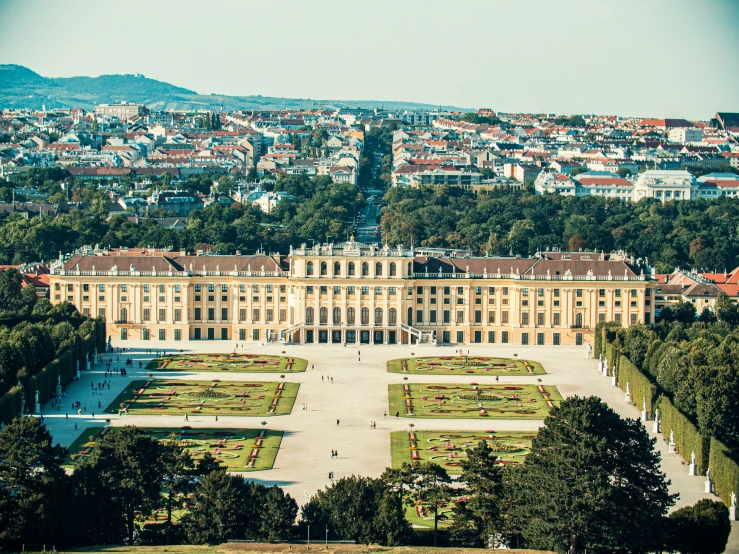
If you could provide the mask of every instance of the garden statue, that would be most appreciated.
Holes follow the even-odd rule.
[[[692,450],[691,457],[691,464],[693,464],[694,466],[696,459],[695,452],[693,451]]]
[[[687,473],[691,476],[695,476],[696,474],[696,458],[695,453],[693,450],[691,453],[691,461],[689,465],[689,473]]]
[[[668,453],[676,453],[676,448],[674,440],[674,433],[671,429],[670,434],[670,439],[668,445]]]
[[[672,430],[671,429],[669,442],[672,444],[674,444],[674,431]]]
[[[737,507],[736,500],[737,498],[735,493],[733,491],[731,494],[731,508],[735,508]]]
[[[708,468],[706,472],[706,481],[710,482],[711,481],[710,472],[710,468]]]

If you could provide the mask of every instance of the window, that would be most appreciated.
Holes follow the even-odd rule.
[[[174,311],[174,321],[177,322],[181,321],[181,309],[179,308],[175,308]]]
[[[521,338],[521,344],[524,345],[528,345],[529,343],[529,334],[527,333],[522,333]]]
[[[327,323],[328,317],[328,311],[326,307],[324,306],[319,309],[319,324],[324,325],[328,324]]]
[[[327,294],[328,287],[326,286],[321,286],[319,290],[319,293],[322,294]]]
[[[391,296],[395,296],[397,292],[396,287],[389,287],[388,290],[388,294]]]
[[[422,295],[423,293],[423,288],[422,286],[418,286],[416,290],[416,292],[418,295]]]
[[[369,275],[369,265],[367,262],[363,262],[362,265],[362,271],[361,275],[364,277]]]
[[[477,324],[481,324],[482,322],[482,311],[480,310],[476,310],[475,313],[475,323]]]
[[[266,311],[266,316],[265,321],[268,322],[272,322],[273,320],[273,309],[269,308],[267,308]]]
[[[149,329],[145,328],[143,329],[142,330],[142,340],[149,340],[150,338],[150,333]]]
[[[602,298],[605,297],[605,289],[599,289],[598,292],[598,296]]]
[[[464,298],[462,297],[457,297],[457,304],[459,305],[463,305],[464,303]]]
[[[476,287],[475,288],[475,294],[478,295],[482,294],[482,287],[478,287],[480,286]]]
[[[351,307],[350,306],[347,310],[347,324],[350,325],[354,325],[355,323],[355,308]]]
[[[321,262],[320,265],[320,275],[323,276],[327,276],[327,263],[325,262]]]
[[[506,324],[509,322],[508,319],[508,311],[502,311],[501,314],[501,323]]]
[[[180,341],[181,339],[181,330],[179,329],[175,329],[174,332],[174,340],[176,341]]]
[[[165,285],[161,284],[158,287],[158,292],[161,294],[165,293]]]
[[[159,302],[165,302],[165,296],[159,296],[158,299]]]
[[[457,287],[457,294],[459,295],[463,295],[464,293],[464,288],[462,287]]]
[[[314,289],[313,286],[307,286],[306,289],[306,294],[310,295],[314,293]]]
[[[448,310],[444,310],[443,315],[443,321],[445,324],[449,324],[450,322],[450,311]]]
[[[260,309],[256,308],[253,309],[252,322],[258,322],[260,319]]]
[[[553,333],[553,345],[560,345],[560,333]]]
[[[166,340],[166,330],[164,329],[159,329],[158,332],[158,339],[164,341],[162,340]]]
[[[336,325],[340,325],[341,323],[341,309],[338,307],[334,307],[333,310],[333,324]]]
[[[376,262],[375,267],[375,275],[378,276],[382,276],[383,271],[382,264],[381,262]]]
[[[542,312],[541,312],[537,314],[537,325],[542,326],[546,323],[544,323],[544,318],[545,314]]]
[[[82,286],[83,288],[83,292],[89,292],[89,284],[83,284]]]
[[[541,296],[540,297],[544,296],[544,290],[543,288],[539,288],[538,290],[537,288],[537,296]]]
[[[375,294],[378,295],[382,295],[382,287],[378,286],[376,287],[375,288]]]
[[[545,337],[544,333],[537,333],[537,345],[544,345],[545,343]]]
[[[507,331],[502,331],[501,334],[501,342],[504,343],[508,343],[509,341],[509,332]]]
[[[259,340],[260,336],[260,334],[259,329],[253,329],[252,332],[252,340],[257,341]]]
[[[354,295],[355,293],[355,288],[354,286],[351,286],[347,287],[347,294],[350,295]]]
[[[350,262],[348,266],[348,275],[350,276],[354,276],[355,274],[355,264],[354,262]]]
[[[526,306],[530,305],[529,304],[528,300],[522,300],[522,306],[526,307]]]
[[[599,313],[598,316],[598,321],[600,322],[604,322],[606,319],[606,314],[604,313]]]
[[[616,313],[615,316],[615,322],[620,324],[622,320],[622,314],[618,313]]]
[[[495,343],[495,331],[488,331],[488,343]]]
[[[390,308],[388,312],[388,321],[389,325],[393,326],[397,324],[397,312],[396,308]]]
[[[382,325],[383,321],[383,312],[382,308],[378,307],[375,310],[375,325]]]
[[[197,307],[195,308],[194,309],[194,318],[196,321],[200,321],[201,319],[201,308]]]
[[[201,284],[195,284],[194,288],[195,292],[201,292]],[[145,292],[148,292],[148,285],[145,285]]]
[[[369,287],[368,286],[365,286],[361,287],[361,294],[364,295],[368,295],[369,291]]]
[[[555,326],[559,326],[560,324],[560,313],[556,312],[554,313],[553,314],[553,325]]]
[[[259,293],[259,286],[258,284],[254,284],[253,286],[252,284],[252,292],[255,293]]]
[[[341,293],[341,287],[339,286],[334,286],[333,289],[333,294],[338,295]]]
[[[495,311],[490,310],[488,313],[488,323],[495,323]]]
[[[334,263],[333,274],[335,276],[340,276],[341,274],[341,265],[338,261]]]
[[[181,301],[181,297],[179,296],[175,296],[174,298],[174,302],[179,303]]]
[[[544,301],[542,300],[538,300],[537,302],[537,306],[540,307],[544,307]]]
[[[241,293],[245,293],[246,291],[246,285],[244,284],[240,284],[239,287],[239,292]]]
[[[529,313],[527,312],[523,312],[521,315],[521,324],[524,325],[528,325],[529,323]]]
[[[397,275],[396,270],[396,264],[395,262],[391,262],[389,266],[389,276],[395,276]]]
[[[489,287],[488,294],[489,295],[494,295],[495,293],[495,287]]]
[[[508,287],[502,287],[502,293],[503,295],[507,295],[509,294]]]
[[[308,276],[312,276],[313,274],[313,262],[308,261],[306,268],[306,273]]]
[[[417,310],[416,313],[416,320],[417,324],[422,324],[423,322],[423,310]]]
[[[68,284],[67,287],[67,291],[69,292],[73,292],[73,286],[72,284]]]
[[[311,325],[314,323],[314,308],[312,307],[307,307],[306,310],[306,324]]]
[[[228,319],[228,308],[221,308],[221,320],[223,321],[227,321]]]
[[[528,297],[528,288],[522,288],[521,291],[523,297]]]
[[[246,309],[244,308],[240,308],[239,311],[239,321],[245,321],[246,319]]]
[[[369,308],[365,307],[364,306],[361,310],[361,324],[364,325],[368,325],[369,323]]]
[[[636,289],[632,289],[630,292],[630,296],[633,298],[637,298],[637,291]]]
[[[143,311],[143,315],[142,320],[147,322],[150,321],[150,309],[148,308],[144,308]]]
[[[99,308],[98,311],[98,317],[103,318],[105,317],[105,308]]]
[[[464,311],[460,310],[458,311],[457,312],[457,323],[460,324],[464,322]]]
[[[631,313],[630,318],[631,325],[633,325],[637,324],[638,320],[638,314],[632,314]]]
[[[244,329],[239,329],[239,340],[241,341],[245,341],[246,339],[246,330]]]
[[[143,291],[144,293],[148,293],[150,292],[150,288],[148,284],[144,284],[143,287]],[[102,289],[101,290],[102,292]]]
[[[90,315],[90,309],[88,308],[83,308],[83,314],[85,317],[89,317]]]
[[[121,323],[126,323],[127,321],[127,309],[125,308],[121,308],[120,311],[120,318],[119,318]]]
[[[583,290],[581,289],[576,289],[576,297],[581,298],[582,298],[583,294]]]
[[[121,287],[121,292],[127,292],[127,286],[126,284],[122,284]]]
[[[621,296],[621,289],[615,289],[614,293],[616,298],[620,298]]]
[[[215,313],[214,308],[210,307],[209,309],[208,307],[208,319],[209,321],[213,321],[215,318]]]
[[[559,290],[558,288],[553,290],[554,296],[555,297],[560,297],[560,288]]]

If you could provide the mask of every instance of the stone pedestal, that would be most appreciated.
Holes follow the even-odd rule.
[[[86,370],[90,371],[89,370],[91,369],[91,365],[89,360],[86,360]]]
[[[713,493],[713,482],[710,480],[706,480],[704,483],[704,493],[709,494]]]
[[[661,430],[661,425],[659,421],[654,421],[653,424],[652,428],[652,432],[656,434],[659,434]]]
[[[40,403],[36,402],[34,408],[34,413],[36,414],[40,414],[41,412],[41,407]]]
[[[730,507],[729,510],[729,517],[730,521],[737,521],[737,513],[736,515],[737,508],[735,507]]]
[[[691,476],[695,476],[696,474],[696,465],[691,463],[688,467],[689,467],[689,475]]]
[[[612,386],[616,387],[618,386],[617,382],[617,378],[616,375],[614,375],[612,376],[612,380],[611,382]]]
[[[645,410],[641,411],[641,421],[643,422],[647,422],[648,420],[648,415],[647,411],[643,411]]]
[[[62,396],[62,389],[61,385],[57,385],[56,388],[56,396],[57,398],[61,398]]]
[[[603,376],[607,377],[609,376],[608,374],[608,370],[607,365],[605,368],[604,366],[603,372]]]
[[[669,444],[668,442],[668,453],[676,453],[676,447],[674,442],[670,442]]]
[[[628,392],[626,392],[624,398],[624,400],[625,402],[630,404],[631,402],[631,394]]]

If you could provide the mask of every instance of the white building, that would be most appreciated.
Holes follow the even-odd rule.
[[[643,198],[655,198],[663,202],[673,200],[691,199],[698,196],[698,190],[699,184],[693,175],[684,170],[648,170],[639,175],[634,184],[634,200],[637,201]]]
[[[697,128],[679,127],[670,130],[668,136],[670,142],[683,143],[688,143],[701,142],[703,138],[703,133],[701,129]]]

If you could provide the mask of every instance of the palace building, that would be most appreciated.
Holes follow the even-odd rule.
[[[548,252],[529,257],[471,257],[459,252],[416,251],[351,242],[291,248],[289,255],[199,255],[155,249],[82,249],[51,264],[50,302],[70,301],[85,315],[105,317],[109,335],[119,340],[231,340],[249,342],[399,344],[430,343],[438,344],[491,343],[522,345],[575,345],[594,341],[594,328],[599,321],[615,321],[625,325],[654,323],[654,290],[658,284],[625,254]]]

